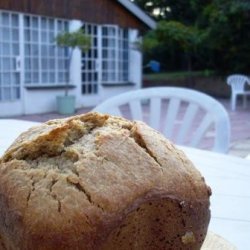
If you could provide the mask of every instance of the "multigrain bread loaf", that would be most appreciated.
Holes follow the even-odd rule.
[[[88,114],[60,120],[53,120],[39,126],[35,127],[20,135],[13,144],[1,158],[0,173],[0,249],[45,249],[118,250],[134,249],[138,250],[183,249],[200,249],[206,234],[210,217],[209,204],[210,188],[205,184],[204,179],[182,152],[176,148],[160,134],[141,122],[131,122],[121,118],[95,113]]]

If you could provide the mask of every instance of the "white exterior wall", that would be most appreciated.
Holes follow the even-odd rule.
[[[138,40],[138,30],[131,29],[129,32],[130,49],[129,54],[129,83],[134,83],[131,85],[103,86],[100,81],[98,97],[94,100],[91,96],[81,94],[81,52],[78,48],[74,50],[70,69],[70,85],[74,85],[76,87],[69,90],[69,94],[76,96],[76,108],[87,106],[93,106],[106,99],[115,95],[141,87],[142,71],[142,57],[141,52],[135,49],[132,43]],[[53,87],[44,89],[39,87],[35,88],[26,88],[24,85],[24,65],[21,65],[21,99],[17,101],[7,102],[0,102],[0,117],[15,116],[15,115],[28,114],[52,112],[56,110],[56,96],[64,94],[64,88],[60,88],[57,89]],[[82,26],[82,22],[77,20],[72,20],[69,24],[70,31],[74,31],[78,29]],[[22,48],[20,52],[20,56],[24,56],[24,52]],[[19,17],[23,17],[21,13]],[[22,38],[21,32],[20,35]],[[20,47],[22,47],[22,43]]]
[[[15,116],[23,114],[23,107],[21,102],[16,102],[6,101],[2,101],[4,102],[0,102],[0,117],[6,117]]]
[[[56,110],[56,96],[58,95],[62,95],[64,91],[63,90],[45,89],[28,89],[24,88],[24,94],[25,94],[23,98],[24,106],[24,114],[28,114],[41,113],[51,112]]]

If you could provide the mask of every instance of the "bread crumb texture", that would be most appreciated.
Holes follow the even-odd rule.
[[[210,217],[209,204],[210,189],[205,183],[203,178],[186,157],[183,152],[177,149],[166,139],[162,135],[141,122],[132,122],[122,118],[94,113],[87,114],[64,119],[53,120],[32,128],[20,135],[3,156],[0,161],[0,249],[47,249],[92,249],[137,249],[141,250],[154,249],[199,249],[205,237]]]

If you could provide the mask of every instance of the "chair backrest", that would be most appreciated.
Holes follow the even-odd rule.
[[[157,130],[161,131],[165,136],[174,142],[181,145],[186,145],[194,147],[212,148],[213,151],[226,153],[228,149],[230,137],[230,124],[227,112],[223,106],[215,99],[207,95],[197,91],[184,88],[168,87],[156,87],[152,88],[141,89],[124,93],[113,97],[105,101],[96,107],[94,111],[116,115],[125,117],[132,120],[142,120]]]
[[[245,84],[250,83],[250,81],[248,77],[244,75],[238,74],[233,74],[235,75],[231,75],[227,77],[227,84],[231,86],[232,92],[238,93],[242,93],[244,92]]]

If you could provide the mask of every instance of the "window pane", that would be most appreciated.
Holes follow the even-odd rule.
[[[7,28],[3,28],[2,31],[2,37],[3,41],[9,41],[10,39],[10,30]]]
[[[10,71],[11,69],[11,59],[7,58],[6,58],[2,60],[3,70],[4,71]]]
[[[10,17],[8,13],[2,13],[2,24],[8,26],[10,25]]]
[[[32,31],[32,41],[34,42],[38,42],[38,31]]]
[[[31,83],[31,73],[27,72],[25,74],[25,83]]]
[[[20,97],[20,88],[18,87],[14,88],[13,89],[13,99],[19,99]]]
[[[11,100],[11,88],[9,87],[5,87],[2,89],[3,93],[3,100]]]
[[[42,57],[47,57],[48,55],[48,50],[47,45],[42,45],[41,48],[41,53]]]
[[[107,47],[108,45],[108,39],[103,39],[103,44],[102,42],[103,47]]]
[[[106,36],[108,33],[107,28],[105,27],[103,27],[102,30],[103,35]]]
[[[14,27],[18,27],[18,15],[14,14],[12,16],[12,26]]]
[[[48,73],[44,73],[46,72],[42,73],[42,83],[48,83]]]
[[[19,30],[17,29],[12,29],[12,37],[13,41],[14,41],[18,42],[19,40]]]
[[[42,59],[42,70],[47,70],[48,68],[48,66],[47,59]]]
[[[31,50],[31,51],[32,56],[38,56],[38,52],[39,54],[38,49],[38,45],[32,45]]]
[[[27,27],[25,28],[30,27],[30,17],[29,16],[25,16],[24,19],[24,26]]]
[[[103,61],[102,65],[102,69],[105,70],[107,70],[108,66],[107,67],[107,62],[105,61]]]
[[[43,43],[47,43],[48,39],[47,38],[47,32],[42,32],[41,37],[43,39],[41,39]]]
[[[29,58],[25,58],[25,69],[26,71],[30,71],[31,67],[31,59]]]
[[[32,69],[36,71],[40,70],[39,69],[39,65],[38,58],[34,58],[32,61]]]
[[[64,70],[67,70],[69,66],[68,64],[69,64],[68,60],[64,60],[63,65],[64,63]]]
[[[10,53],[10,45],[7,43],[3,43],[2,46],[2,54],[4,55],[8,55],[9,57]]]
[[[65,81],[64,78],[64,72],[58,72],[58,78],[59,82],[63,83]]]
[[[24,35],[25,41],[28,42],[31,40],[30,34],[30,30],[25,30]]]
[[[68,31],[69,27],[68,26],[68,22],[66,20],[64,23],[64,31]]]
[[[2,84],[5,85],[10,85],[11,84],[10,73],[3,73],[2,76],[2,80],[3,80]]]
[[[54,57],[55,55],[55,46],[49,46],[49,53],[50,57]]]
[[[58,27],[58,31],[62,31],[63,30],[63,26],[62,21],[58,21],[57,25]]]
[[[49,79],[50,83],[54,83],[55,81],[55,73],[50,73],[49,75]]]
[[[13,58],[11,60],[11,69],[12,71],[16,70],[16,60],[17,59]]]
[[[64,64],[63,66],[64,61],[62,60],[58,60],[58,68],[59,70],[63,70],[64,68]]]
[[[55,37],[53,32],[50,32],[49,35],[49,42],[52,43],[55,41]]]
[[[62,48],[58,48],[58,55],[59,57],[63,57],[64,55],[64,49]]]
[[[34,29],[38,28],[38,18],[36,17],[32,17],[32,26],[31,24],[32,28],[36,28]]]
[[[49,66],[50,70],[54,70],[55,68],[55,59],[50,59],[49,62]]]
[[[41,23],[41,25],[42,29],[46,29],[47,27],[47,22],[46,18],[42,18]]]
[[[30,44],[26,44],[25,47],[24,52],[25,50],[25,56],[30,56],[31,54],[31,45]]]
[[[93,39],[93,43],[92,43],[94,47],[97,47],[97,38],[96,37]]]
[[[66,72],[64,73],[65,77],[64,81],[65,79],[65,82],[69,82],[69,74],[70,73]]]
[[[13,76],[13,84],[16,85],[20,85],[20,74],[19,73],[15,73],[11,76]]]
[[[67,57],[69,56],[69,49],[67,48],[62,49],[64,50],[64,56]]]
[[[115,47],[116,45],[116,40],[114,39],[109,39],[108,46],[111,47]]]
[[[39,76],[38,72],[34,72],[32,75],[32,82],[34,83],[38,83],[39,81]]]
[[[54,27],[55,29],[54,24],[54,20],[53,19],[49,19],[49,29],[53,31],[54,31]]]
[[[98,93],[98,85],[96,84],[93,85],[94,89],[93,91],[95,94]]]

